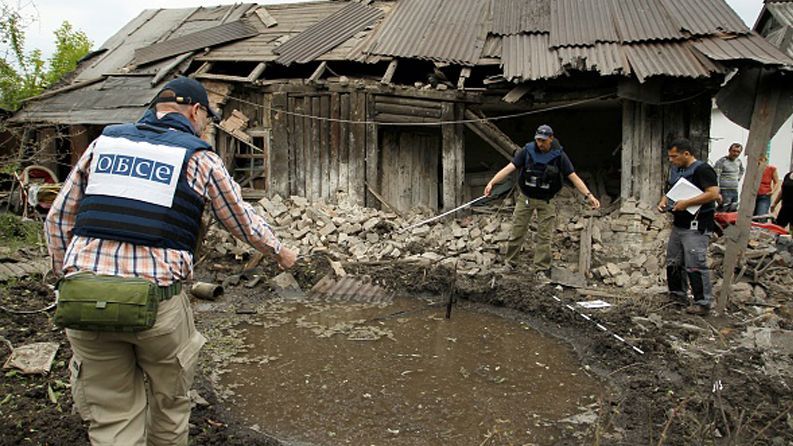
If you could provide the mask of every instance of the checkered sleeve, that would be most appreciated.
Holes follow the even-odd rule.
[[[209,201],[214,215],[231,234],[244,241],[263,253],[278,254],[281,249],[281,244],[271,228],[265,220],[255,212],[251,205],[243,200],[240,186],[234,181],[218,155],[209,151],[201,151],[190,159],[188,166],[187,179],[194,189],[203,194]]]
[[[65,252],[72,238],[72,233],[80,201],[84,195],[93,149],[92,143],[81,157],[64,182],[60,191],[52,205],[44,223],[44,231],[49,252],[51,256],[52,270],[56,275],[61,273]]]

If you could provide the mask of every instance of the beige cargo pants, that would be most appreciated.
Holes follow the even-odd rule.
[[[70,363],[72,394],[75,405],[82,418],[89,423],[89,437],[93,446],[130,445],[187,445],[190,404],[188,393],[192,384],[199,351],[206,340],[195,328],[188,298],[185,291],[160,304],[156,323],[151,329],[135,333],[124,333],[65,330],[74,354]],[[144,386],[144,373],[149,380]]]

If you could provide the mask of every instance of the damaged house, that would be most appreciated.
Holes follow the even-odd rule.
[[[238,181],[254,195],[295,195],[334,202],[337,190],[347,192],[358,204],[374,207],[449,209],[479,195],[486,182],[531,137],[538,124],[550,123],[582,176],[599,197],[612,202],[620,197],[650,204],[657,202],[667,168],[662,146],[676,136],[689,137],[706,160],[712,99],[726,78],[741,67],[793,67],[790,57],[746,26],[723,0],[381,0],[377,1],[327,1],[274,5],[240,4],[228,6],[145,10],[84,60],[66,83],[26,102],[8,123],[25,128],[23,145],[49,152],[49,166],[62,180],[73,162],[105,125],[136,120],[166,81],[181,73],[202,80],[225,120],[208,135]]]

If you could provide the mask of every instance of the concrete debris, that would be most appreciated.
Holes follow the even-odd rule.
[[[307,254],[322,252],[337,261],[373,262],[389,260],[401,260],[432,264],[456,265],[462,274],[490,274],[502,261],[511,228],[511,197],[497,206],[478,208],[403,232],[398,231],[432,216],[424,209],[398,214],[359,206],[340,192],[335,205],[322,201],[312,202],[301,196],[281,197],[275,194],[259,200],[257,211],[267,219],[287,246],[292,246]],[[604,215],[596,215],[566,187],[556,200],[557,224],[553,245],[554,266],[570,272],[557,281],[574,286],[585,286],[586,282],[576,277],[590,278],[612,287],[622,288],[629,293],[653,294],[666,285],[665,251],[671,225],[671,216],[657,212],[649,206],[630,200],[612,205]],[[739,266],[744,269],[736,290],[742,302],[763,301],[765,292],[793,288],[793,243],[787,238],[770,237],[762,231],[753,231],[749,247]],[[238,257],[253,253],[253,249],[235,240],[216,224],[210,231],[211,245],[221,255],[232,254]],[[591,266],[589,271],[578,271],[580,240],[588,218],[592,218],[591,233]],[[723,258],[726,241],[713,240],[709,255],[713,270],[717,271]],[[519,260],[528,264],[536,237],[533,225]],[[753,287],[762,276],[765,290]]]

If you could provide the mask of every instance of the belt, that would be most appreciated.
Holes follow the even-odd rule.
[[[169,299],[175,295],[180,294],[182,287],[181,281],[177,281],[168,286],[162,286],[156,287],[154,292],[155,296],[159,297],[159,301],[164,301]]]

